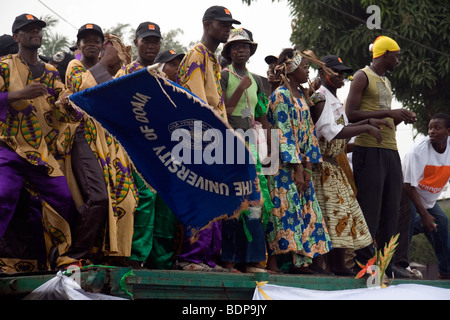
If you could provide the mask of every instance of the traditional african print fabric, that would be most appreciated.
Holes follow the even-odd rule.
[[[329,232],[333,247],[338,248],[360,249],[369,245],[373,242],[362,211],[357,201],[351,185],[344,171],[339,164],[337,157],[346,151],[347,139],[334,139],[328,142],[323,135],[319,141],[320,150],[324,161],[313,166],[313,181],[317,197]],[[331,93],[328,91],[317,92],[311,97],[314,103],[321,101],[332,101]],[[340,125],[345,126],[344,115],[342,114],[335,122]],[[322,114],[330,112],[332,106],[326,103]]]
[[[116,36],[116,35],[108,33],[104,35],[104,45],[108,45],[110,44],[116,49],[118,56],[120,60],[121,68],[131,63],[131,60],[132,62],[130,51],[131,53],[131,46],[129,45],[125,46],[120,38],[121,37]]]
[[[118,71],[114,77],[115,78],[117,78],[124,75],[130,74],[134,72],[144,68],[141,64],[136,61],[134,61],[129,64],[125,66]]]
[[[7,144],[14,151],[33,165],[45,165],[50,176],[64,176],[60,166],[65,156],[69,153],[74,132],[64,126],[71,121],[75,122],[81,119],[81,115],[73,110],[67,110],[63,107],[57,107],[55,103],[65,88],[59,79],[57,70],[46,63],[43,75],[39,78],[33,80],[46,84],[49,95],[40,97],[30,100],[21,100],[9,106],[0,106],[8,110],[6,118],[0,120],[1,131],[0,140]],[[0,63],[0,92],[21,90],[33,81],[29,68],[19,55],[11,55],[9,59],[3,59]]]
[[[213,107],[215,111],[227,121],[227,118],[220,80],[221,67],[215,55],[202,43],[199,43],[187,52],[180,65],[178,76],[180,85],[184,87],[193,93],[198,97]]]
[[[74,59],[69,62],[67,69],[66,75],[66,79],[65,83],[68,90],[69,90],[73,93],[81,91],[87,88],[93,87],[98,84],[95,79],[89,70],[87,70],[83,63],[79,59]]]
[[[82,115],[71,108],[60,107],[55,104],[65,88],[59,78],[57,70],[49,64],[44,65],[43,72],[40,77],[33,79],[31,72],[26,63],[19,55],[9,55],[2,58],[0,62],[0,93],[21,90],[33,81],[38,81],[46,85],[48,94],[31,100],[22,100],[8,105],[6,98],[0,105],[1,114],[0,123],[0,142],[8,147],[5,151],[12,153],[9,149],[13,151],[38,171],[40,166],[44,168],[47,175],[67,184],[64,179],[65,159],[69,155],[75,131],[69,126],[75,126]],[[37,192],[34,187],[26,182],[26,188],[35,198],[40,197],[38,202],[42,206],[35,210],[29,207],[22,210],[27,210],[31,219],[39,219],[32,224],[40,227],[45,240],[47,255],[52,247],[57,248],[60,258],[56,263],[60,265],[74,261],[65,255],[71,244],[71,236],[69,223],[61,216],[66,216],[60,212],[56,212]],[[3,271],[12,272],[22,272],[34,270],[34,262],[24,259],[1,259],[0,267]],[[34,235],[39,237],[41,232],[37,231]],[[2,171],[3,179],[7,173]],[[3,154],[1,159],[5,159],[6,153]],[[8,221],[1,222],[7,225]],[[40,239],[35,239],[36,244]]]
[[[311,262],[311,258],[328,253],[332,248],[331,243],[322,213],[318,203],[312,181],[305,193],[299,193],[293,179],[293,169],[291,165],[301,163],[304,156],[307,162],[318,163],[322,160],[317,139],[315,135],[309,109],[301,92],[302,99],[294,98],[286,87],[280,87],[270,96],[269,110],[267,116],[273,128],[279,130],[280,142],[280,167],[278,173],[269,177],[269,187],[274,207],[271,211],[266,232],[269,246],[268,250],[270,255],[274,255],[290,253],[294,254],[294,265],[300,265]]]
[[[83,112],[83,119],[86,139],[97,158],[103,171],[106,184],[109,196],[109,217],[106,227],[106,235],[102,250],[106,255],[123,256],[128,257],[131,253],[131,245],[133,233],[133,220],[139,197],[133,175],[134,167],[125,150],[116,139],[99,124],[96,120]],[[78,92],[96,85],[97,84],[93,76],[84,66],[79,60],[72,60],[68,67],[68,71],[66,75],[66,86],[73,92]]]

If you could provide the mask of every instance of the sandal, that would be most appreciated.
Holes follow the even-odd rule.
[[[214,269],[202,263],[184,262],[177,262],[177,263],[176,267],[181,270],[186,271],[199,271],[208,272],[213,270]]]
[[[237,271],[235,272],[239,272],[239,271],[233,268],[225,268],[217,264],[214,268],[211,268],[211,271],[218,272],[234,272],[233,270]]]
[[[256,267],[247,266],[245,269],[245,272],[248,273],[269,273],[269,271],[268,270]]]

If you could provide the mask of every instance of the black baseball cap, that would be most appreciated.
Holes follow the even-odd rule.
[[[79,40],[83,38],[86,34],[92,32],[98,34],[102,39],[103,42],[104,40],[104,35],[102,30],[101,27],[95,24],[91,23],[87,23],[80,27],[77,34],[77,40]]]
[[[325,63],[325,66],[334,70],[349,73],[353,73],[353,69],[344,65],[342,61],[342,59],[335,55],[327,55],[322,58],[321,61]]]
[[[185,55],[186,54],[178,54],[173,50],[167,50],[160,52],[156,57],[154,63],[165,63],[170,61],[177,57],[180,57],[182,60]]]
[[[215,20],[226,22],[231,22],[234,24],[241,24],[241,22],[236,20],[232,18],[232,15],[230,11],[226,8],[222,6],[212,6],[205,11],[202,22],[206,21]]]
[[[278,61],[278,57],[277,57],[273,55],[269,55],[264,58],[266,59],[264,59],[267,64],[270,65],[270,64]]]
[[[136,38],[143,38],[151,36],[162,38],[160,28],[158,24],[152,22],[146,21],[148,22],[142,22],[138,27],[136,30]]]
[[[17,16],[14,21],[12,27],[12,32],[13,34],[18,32],[23,27],[32,23],[36,23],[40,28],[42,28],[46,27],[46,23],[33,15],[25,13],[24,14]]]
[[[15,41],[11,35],[3,34],[5,35],[0,36],[0,56],[2,56],[10,54],[14,54],[18,52],[18,43]]]

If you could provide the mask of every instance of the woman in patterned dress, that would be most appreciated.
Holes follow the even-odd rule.
[[[277,174],[269,177],[269,188],[274,206],[271,212],[266,232],[267,236],[269,257],[267,267],[271,271],[279,271],[277,260],[282,255],[288,255],[290,262],[290,273],[313,273],[308,266],[312,264],[312,259],[325,254],[331,250],[331,243],[315,193],[311,179],[311,164],[322,161],[317,139],[314,132],[314,128],[310,115],[309,107],[306,101],[308,97],[300,85],[308,81],[308,63],[299,52],[286,48],[280,55],[278,62],[278,67],[282,72],[282,84],[271,95],[267,117],[273,128],[279,131],[280,147],[280,166]]]
[[[313,119],[323,161],[313,165],[313,182],[318,200],[331,238],[333,249],[327,256],[327,265],[333,274],[343,276],[353,276],[353,272],[345,266],[345,255],[346,249],[355,250],[368,246],[372,243],[372,238],[360,207],[356,199],[356,191],[352,186],[353,178],[351,170],[345,170],[348,165],[346,154],[346,150],[348,139],[363,132],[368,132],[380,141],[381,137],[379,125],[387,123],[380,119],[371,119],[349,124],[345,112],[344,106],[336,95],[337,89],[343,86],[344,73],[353,73],[352,69],[344,65],[341,59],[334,55],[327,55],[320,60],[325,64],[319,70],[320,79],[322,84],[318,90],[313,94],[311,98],[315,104],[311,109],[311,114]]]

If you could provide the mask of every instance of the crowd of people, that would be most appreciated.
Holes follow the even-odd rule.
[[[400,48],[396,41],[386,36],[377,37],[372,45],[372,64],[356,71],[345,104],[337,96],[337,92],[344,84],[344,77],[355,72],[332,52],[319,60],[311,51],[289,48],[265,58],[270,89],[265,88],[263,77],[248,70],[247,63],[258,47],[250,30],[234,27],[241,24],[226,7],[213,6],[204,11],[202,40],[184,54],[169,50],[160,52],[162,37],[159,25],[149,21],[138,24],[134,41],[138,57],[130,57],[130,51],[117,36],[103,33],[102,28],[94,23],[83,24],[78,31],[73,53],[58,53],[51,57],[38,56],[45,22],[30,14],[19,15],[14,21],[11,36],[1,36],[0,86],[0,267],[3,272],[21,272],[64,268],[72,264],[105,264],[192,271],[247,273],[257,272],[356,276],[355,260],[364,264],[395,235],[400,233],[399,247],[387,272],[389,276],[412,278],[417,276],[409,267],[409,246],[413,233],[424,232],[432,244],[439,262],[439,274],[442,279],[450,279],[450,244],[448,219],[436,201],[450,177],[450,115],[434,114],[429,124],[429,135],[415,146],[402,162],[397,149],[396,126],[401,123],[415,123],[416,117],[412,111],[391,108],[392,87],[385,73],[394,71],[399,61]],[[258,126],[279,135],[279,145],[274,145],[266,138],[268,153],[277,148],[280,156],[279,165],[274,175],[264,175],[258,147],[249,142],[249,148],[255,157],[262,202],[242,211],[239,218],[211,222],[208,227],[199,231],[195,242],[186,236],[183,227],[155,189],[143,179],[119,141],[107,132],[96,119],[71,106],[69,95],[156,64],[159,74],[182,86],[210,105],[214,113],[234,129],[250,130]],[[309,82],[309,64],[317,64],[319,76],[315,82]],[[223,48],[219,58],[215,53],[221,43]],[[347,152],[353,152],[351,164],[347,157]]]

